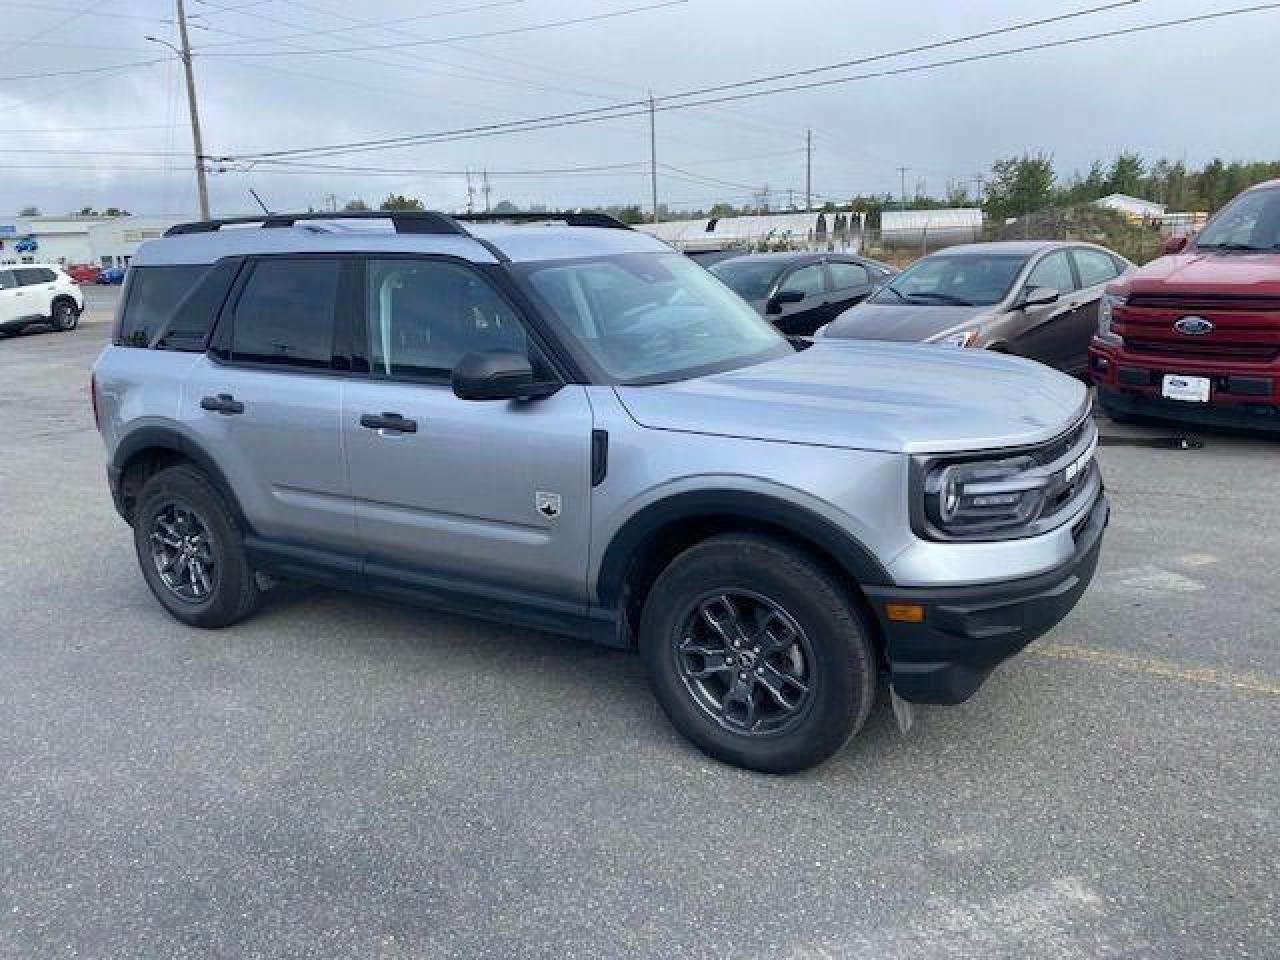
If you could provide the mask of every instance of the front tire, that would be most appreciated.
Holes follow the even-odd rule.
[[[59,332],[68,332],[74,330],[78,325],[80,313],[74,302],[66,299],[60,299],[53,304],[52,309],[50,323],[53,330]]]
[[[869,627],[843,587],[822,565],[784,542],[758,535],[716,535],[684,552],[664,570],[649,593],[641,617],[639,647],[653,691],[673,725],[704,752],[727,763],[763,772],[782,773],[806,769],[829,759],[861,728],[873,703],[877,671]]]
[[[241,529],[229,504],[202,472],[185,464],[157,472],[144,484],[133,521],[135,548],[142,572],[153,594],[171,615],[187,625],[208,628],[224,627],[243,619],[256,609],[261,596],[255,576],[248,562]]]

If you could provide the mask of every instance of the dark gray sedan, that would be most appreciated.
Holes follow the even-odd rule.
[[[1106,284],[1134,267],[1132,263],[1103,247],[1080,242],[983,242],[944,250],[916,262],[862,303],[846,311],[818,333],[823,337],[928,342],[960,347],[985,348],[1032,358],[1070,374],[1086,374],[1088,346],[1097,324],[1097,305]]]
[[[894,267],[870,259],[847,254],[812,252],[781,252],[743,255],[715,262],[709,269],[786,335],[809,336],[853,305],[865,299],[882,283],[897,273]]]

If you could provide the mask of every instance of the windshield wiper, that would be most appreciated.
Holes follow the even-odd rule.
[[[1263,252],[1275,249],[1280,245],[1264,246],[1259,246],[1251,244],[1239,243],[1233,242],[1229,243],[1205,244],[1196,244],[1197,249],[1205,249],[1235,251],[1242,251]]]
[[[973,302],[965,299],[948,294],[935,292],[917,292],[909,295],[912,300],[921,299],[930,299],[950,305],[973,306]]]

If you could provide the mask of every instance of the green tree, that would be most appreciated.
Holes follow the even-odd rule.
[[[107,207],[103,214],[108,217],[126,217],[131,215],[126,209],[114,207]]]
[[[947,207],[952,208],[969,207],[972,203],[967,185],[962,181],[948,181],[946,188],[945,201]]]
[[[1113,162],[1108,174],[1107,185],[1109,192],[1126,194],[1132,196],[1140,195],[1143,191],[1144,162],[1139,154],[1131,152],[1121,152]]]
[[[381,203],[379,209],[383,211],[422,211],[426,209],[422,201],[415,197],[409,197],[402,195],[390,194]]]
[[[495,204],[492,209],[493,213],[507,214],[519,212],[519,208],[512,202],[504,199]]]
[[[984,209],[992,219],[1001,220],[1022,215],[1048,207],[1055,200],[1053,188],[1056,179],[1051,155],[1041,152],[1002,159],[995,162],[986,185]]]
[[[369,212],[370,208],[366,202],[359,198],[354,198],[346,203],[343,208],[344,212]]]
[[[21,209],[18,215],[24,217],[37,217],[41,215],[39,208],[32,206],[26,206]]]

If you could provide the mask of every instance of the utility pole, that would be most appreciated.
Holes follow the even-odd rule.
[[[811,175],[812,145],[812,133],[811,129],[806,129],[806,178],[805,201],[805,212],[812,210]]]
[[[655,102],[651,92],[649,100],[650,156],[651,191],[652,209],[652,222],[657,223],[659,215],[658,210],[658,190],[656,137]]]
[[[200,215],[202,220],[208,220],[210,216],[208,193],[201,132],[197,104],[195,85],[184,0],[176,0],[176,15],[181,45],[181,56],[184,68],[192,133]]]
[[[470,214],[474,212],[474,189],[471,172],[467,169],[466,174],[467,206],[467,213]]]
[[[906,208],[906,174],[910,168],[905,166],[898,167],[901,179],[901,204],[900,209],[905,210]]]
[[[490,202],[490,195],[491,189],[486,168],[482,173],[482,191],[484,198],[485,213],[491,213]]]
[[[982,205],[983,195],[984,177],[982,174],[976,174],[968,179],[975,184],[975,202],[978,207]]]

